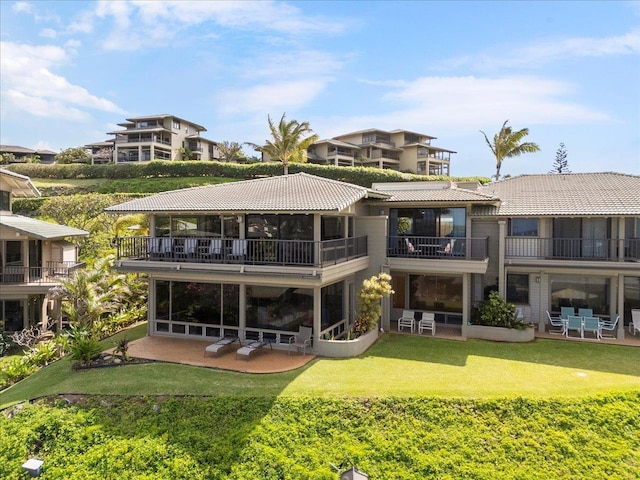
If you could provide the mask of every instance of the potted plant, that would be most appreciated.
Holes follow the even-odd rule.
[[[507,302],[503,299],[497,291],[491,291],[487,299],[480,303],[478,307],[472,314],[471,324],[466,327],[466,336],[470,338],[476,338],[499,341],[522,342],[532,341],[535,335],[535,331],[530,324],[525,323],[522,319],[518,318],[515,305]]]

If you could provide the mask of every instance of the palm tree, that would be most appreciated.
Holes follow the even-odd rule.
[[[532,153],[541,150],[536,143],[530,142],[521,143],[522,139],[527,136],[529,132],[527,127],[513,133],[511,126],[507,126],[508,120],[506,120],[503,125],[498,134],[494,135],[493,142],[490,142],[485,132],[480,131],[484,136],[487,144],[492,151],[496,159],[496,170],[495,179],[499,181],[501,165],[504,159],[518,156],[524,153]]]
[[[305,162],[306,158],[305,154],[308,147],[318,140],[318,136],[314,134],[308,122],[299,123],[297,120],[285,121],[286,113],[284,113],[277,127],[269,116],[268,118],[269,128],[272,136],[272,140],[267,140],[265,145],[261,146],[246,142],[258,151],[266,154],[273,160],[281,161],[284,166],[284,174],[288,175],[288,167],[290,162]],[[312,135],[305,138],[308,133]]]

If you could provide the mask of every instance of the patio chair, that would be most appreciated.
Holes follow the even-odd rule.
[[[614,321],[612,323],[610,320],[601,322],[601,338],[616,338],[616,336],[612,333],[616,330],[617,324],[620,318],[620,315],[617,315]],[[611,332],[611,334],[604,335],[603,331],[607,331]]]
[[[167,257],[171,257],[173,252],[173,239],[171,238],[166,237],[162,239],[161,252],[163,256]]]
[[[188,238],[184,240],[184,255],[189,257],[193,257],[196,255],[198,246],[198,240],[195,238]]]
[[[423,312],[421,320],[419,320],[418,325],[418,333],[421,334],[423,330],[430,330],[433,337],[436,331],[435,313],[431,312]]]
[[[593,310],[589,308],[579,308],[578,311],[578,316],[587,317],[593,317]]]
[[[290,355],[292,348],[294,348],[298,351],[302,351],[302,355],[306,355],[306,348],[312,346],[312,328],[308,327],[300,326],[298,334],[294,335],[289,339],[288,354]]]
[[[148,253],[150,257],[157,257],[161,255],[161,246],[162,238],[158,237],[152,237],[148,239]]]
[[[546,315],[547,315],[550,326],[555,328],[559,328],[559,332],[558,330],[553,331],[549,330],[549,334],[565,334],[565,323],[561,317],[551,316],[550,312],[546,310]]]
[[[234,239],[232,243],[232,249],[231,253],[232,257],[237,258],[245,258],[247,251],[247,241],[244,239]]]
[[[601,338],[601,323],[599,318],[595,317],[583,317],[582,336],[584,339],[584,332],[591,332],[595,334],[597,339],[600,340]]]
[[[561,307],[561,318],[566,320],[570,316],[574,316],[576,315],[575,310],[573,307]]]
[[[406,327],[410,328],[412,333],[415,329],[415,312],[412,310],[403,310],[402,316],[398,319],[397,324],[398,331],[402,331],[402,329]]]
[[[566,321],[565,334],[568,338],[571,330],[580,332],[580,337],[583,338],[583,318],[579,316],[569,315]]]
[[[403,239],[405,240],[406,251],[409,253],[419,253],[419,252],[414,246],[412,242],[407,238]]]
[[[638,332],[640,332],[640,309],[632,309],[631,312],[632,316],[632,320],[629,325],[629,332],[633,334],[634,335]]]
[[[208,257],[218,257],[221,255],[222,249],[222,239],[216,238],[210,240],[209,247],[207,253]]]

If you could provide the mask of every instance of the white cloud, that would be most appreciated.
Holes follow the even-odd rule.
[[[87,109],[93,109],[108,112],[123,113],[124,111],[111,101],[91,94],[83,87],[70,83],[66,78],[52,73],[51,69],[65,64],[70,60],[66,51],[60,47],[49,45],[36,46],[6,42],[0,42],[0,67],[2,71],[1,93],[3,110],[20,110],[39,116],[77,120],[83,120],[89,116]]]
[[[547,63],[571,58],[613,56],[622,55],[640,55],[640,29],[621,35],[600,38],[590,37],[581,37],[546,40],[519,48],[505,54],[482,53],[454,58],[449,60],[442,65],[446,68],[457,68],[467,66],[483,71],[510,68],[537,68]]]
[[[39,35],[44,38],[53,39],[57,38],[57,31],[53,29],[49,28],[45,28],[40,31]]]
[[[216,108],[220,116],[233,115],[241,115],[257,113],[267,115],[278,116],[282,112],[294,110],[303,107],[320,94],[326,86],[326,82],[318,79],[304,79],[259,85],[241,89],[230,89],[219,93],[216,97]]]
[[[537,124],[579,124],[606,121],[610,118],[605,114],[569,101],[568,97],[575,93],[572,85],[562,82],[527,76],[488,78],[468,77],[423,77],[410,82],[390,82],[390,90],[381,97],[388,107],[385,112],[379,115],[361,116],[344,119],[326,119],[328,136],[369,127],[386,129],[401,128],[429,133],[435,124],[439,134],[461,133],[483,129],[491,129],[510,118],[512,125],[530,126]]]
[[[20,2],[15,2],[12,6],[12,10],[17,13],[33,13],[34,9],[33,5],[31,3],[23,1],[18,1]]]
[[[108,2],[102,1],[97,3],[93,15],[100,19],[113,19],[115,26],[104,40],[103,47],[108,50],[137,50],[152,45],[156,46],[168,44],[176,38],[183,37],[191,27],[203,24],[211,24],[212,31],[215,27],[251,30],[252,33],[261,32],[273,32],[289,36],[312,32],[337,33],[346,29],[346,23],[333,18],[329,19],[305,15],[296,6],[280,2],[266,1],[244,1],[240,2],[220,1],[209,2],[201,1],[130,1]],[[209,37],[215,36],[216,32],[208,32]],[[87,19],[87,24],[92,22]]]

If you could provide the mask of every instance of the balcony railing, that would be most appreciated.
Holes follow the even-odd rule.
[[[323,267],[366,256],[367,252],[367,236],[321,241],[257,239],[243,239],[196,237],[125,237],[116,239],[117,258],[144,261],[159,261],[219,264],[268,265]]]
[[[640,239],[631,239],[621,240],[617,239],[557,238],[511,237],[507,237],[505,257],[511,258],[578,260],[601,261],[617,261],[622,253],[623,259],[634,260],[640,260]]]
[[[41,283],[50,283],[60,279],[69,277],[75,270],[85,267],[85,263],[81,262],[68,262],[47,262],[46,267],[32,267],[7,265],[0,269],[0,284],[18,284]]]
[[[400,257],[416,259],[427,258],[469,260],[483,260],[488,257],[488,237],[477,238],[463,237],[435,237],[413,236],[389,236],[387,252],[388,257]]]

